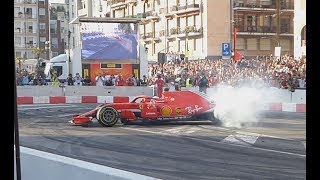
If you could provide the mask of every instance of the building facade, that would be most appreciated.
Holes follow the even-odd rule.
[[[111,17],[139,17],[144,19],[140,26],[140,37],[141,41],[148,50],[148,59],[156,61],[158,52],[163,52],[184,53],[191,59],[218,58],[222,56],[222,43],[230,43],[233,50],[235,46],[235,49],[245,56],[268,55],[274,53],[274,48],[280,46],[283,54],[293,54],[294,40],[293,41],[294,31],[294,0],[172,0],[110,0],[109,3],[111,10]],[[236,41],[234,41],[234,28],[237,28]]]
[[[69,43],[68,39],[69,29],[69,20],[68,5],[65,3],[50,3],[50,44],[51,58],[56,56],[60,54],[64,54],[68,48],[68,43]]]
[[[15,58],[20,57],[26,59],[32,59],[37,56],[33,53],[33,48],[41,48],[45,49],[45,43],[49,41],[49,23],[48,4],[48,0],[14,0],[14,27],[15,49]],[[48,59],[49,55],[48,52],[40,55],[41,59],[42,58]]]
[[[267,55],[275,53],[274,52],[275,47],[280,46],[282,54],[288,54],[293,55],[294,38],[293,40],[294,32],[293,33],[294,25],[294,0],[234,0],[234,4],[233,9],[234,17],[233,21],[234,25],[237,29],[237,35],[235,48],[245,56]]]
[[[136,17],[144,19],[140,25],[139,29],[140,33],[140,41],[148,50],[148,59],[152,61],[156,61],[159,52],[168,53],[185,54],[188,59],[202,59],[210,57],[216,57],[221,56],[221,44],[225,42],[229,43],[231,39],[230,16],[230,0],[213,0],[209,1],[203,0],[146,0],[139,1],[135,0],[110,0],[109,4],[111,8],[111,17],[119,18],[120,17]]]
[[[295,8],[294,27],[294,54],[295,58],[301,58],[301,57],[306,55],[306,0],[295,0]]]

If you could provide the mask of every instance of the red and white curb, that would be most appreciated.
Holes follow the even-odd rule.
[[[128,102],[134,99],[136,97],[134,96],[19,96],[21,97],[17,97],[17,104],[21,105],[22,104],[62,104],[83,103],[115,103]],[[302,103],[268,103],[263,105],[262,109],[264,110],[275,111],[282,112],[280,111],[289,112],[301,112],[305,113],[306,111],[306,104]]]

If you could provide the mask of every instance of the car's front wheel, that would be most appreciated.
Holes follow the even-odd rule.
[[[110,106],[102,106],[97,112],[97,113],[96,117],[98,121],[101,125],[106,127],[110,127],[116,124],[119,118],[119,115],[115,108],[114,108]]]

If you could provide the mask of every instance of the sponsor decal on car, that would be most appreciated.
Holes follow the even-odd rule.
[[[194,105],[194,107],[190,106],[186,107],[185,109],[188,113],[189,114],[194,114],[201,110],[203,107],[202,107],[198,105]]]
[[[177,112],[175,113],[179,115],[183,112],[182,111],[181,107],[178,107],[174,110]]]
[[[171,107],[167,106],[165,106],[161,108],[161,113],[164,117],[165,116],[171,115],[172,111]]]

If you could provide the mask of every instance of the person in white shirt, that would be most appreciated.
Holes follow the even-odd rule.
[[[83,81],[82,77],[78,74],[80,73],[76,73],[76,76],[74,78],[74,85],[77,86],[81,86],[82,84],[82,79]]]
[[[95,81],[96,79],[96,86],[103,86],[104,82],[104,80],[103,76],[99,75],[100,76],[96,76]]]

